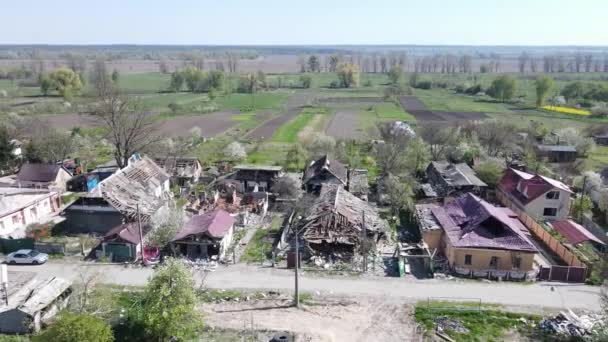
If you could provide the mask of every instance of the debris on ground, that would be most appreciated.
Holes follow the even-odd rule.
[[[544,332],[569,337],[582,337],[591,335],[592,332],[595,326],[599,324],[603,321],[602,315],[592,314],[577,315],[569,309],[567,312],[563,311],[555,316],[543,319],[539,324],[539,328]]]
[[[445,316],[438,316],[433,320],[436,326],[439,331],[444,331],[449,330],[458,333],[462,334],[466,334],[470,332],[464,325],[462,321],[452,318]]]

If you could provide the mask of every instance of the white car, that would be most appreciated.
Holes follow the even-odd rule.
[[[9,264],[29,264],[33,265],[44,264],[49,258],[48,254],[39,252],[34,250],[26,249],[22,249],[9,254],[7,257],[6,262]]]

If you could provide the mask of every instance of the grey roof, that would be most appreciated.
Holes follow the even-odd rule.
[[[23,164],[17,176],[17,181],[36,182],[53,182],[56,180],[58,173],[63,169],[65,172],[70,173],[60,165],[56,164],[28,164]]]
[[[364,194],[368,192],[369,185],[368,182],[368,170],[364,169],[351,169],[349,172],[349,180],[348,178],[349,183],[348,187],[350,192],[356,194]]]
[[[538,149],[542,151],[551,152],[571,152],[576,153],[577,151],[575,146],[567,145],[538,145]]]
[[[309,165],[305,170],[304,175],[303,182],[306,183],[324,170],[326,170],[333,175],[342,182],[342,184],[346,185],[348,180],[347,169],[343,164],[336,160],[331,159],[327,154],[319,159],[312,162]]]
[[[241,164],[233,167],[234,170],[259,170],[268,171],[281,172],[284,168],[280,166],[264,165],[257,165],[245,164]]]
[[[474,170],[469,167],[466,163],[452,164],[454,163],[433,161],[431,163],[436,170],[441,174],[444,180],[453,186],[469,186],[469,185],[481,187],[487,187],[487,184],[486,184],[478,178]]]

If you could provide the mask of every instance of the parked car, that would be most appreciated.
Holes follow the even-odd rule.
[[[47,261],[49,257],[48,254],[39,252],[34,250],[26,249],[22,249],[9,254],[7,257],[6,262],[10,264],[30,264],[34,265],[43,264]]]

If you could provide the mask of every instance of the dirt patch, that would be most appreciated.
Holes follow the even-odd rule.
[[[320,99],[317,101],[322,104],[343,104],[354,103],[358,104],[363,103],[367,103],[372,104],[384,102],[383,98],[377,97],[336,97],[332,98],[328,98]]]
[[[278,116],[267,121],[253,130],[248,134],[247,134],[246,138],[254,140],[266,140],[270,139],[276,130],[281,126],[299,114],[300,108],[295,108],[282,115]]]
[[[227,329],[241,329],[245,326],[252,326],[257,330],[289,331],[298,334],[298,341],[412,341],[415,337],[415,326],[412,306],[393,300],[384,300],[359,298],[355,301],[342,298],[314,298],[312,302],[304,305],[300,310],[291,306],[291,300],[265,300],[242,302],[227,302],[202,306],[206,322],[209,326]]]
[[[338,139],[361,139],[365,137],[365,133],[359,128],[358,119],[358,113],[352,110],[337,110],[333,116],[326,130],[326,134],[334,137]]]
[[[414,96],[401,96],[399,101],[404,110],[414,116],[419,121],[457,121],[478,120],[487,118],[486,113],[476,112],[465,112],[443,111],[432,111],[428,109],[424,103]]]
[[[35,117],[46,123],[51,127],[57,129],[64,129],[68,130],[75,127],[90,128],[95,127],[99,127],[103,125],[101,121],[97,118],[91,115],[85,114],[57,114],[53,115],[39,115]]]
[[[239,123],[232,118],[238,114],[238,111],[223,111],[213,113],[196,115],[181,115],[166,120],[159,124],[159,130],[161,134],[173,137],[188,136],[192,128],[196,127],[200,128],[202,137],[211,137],[218,136]]]
[[[315,128],[319,126],[324,118],[325,117],[321,114],[316,114],[307,126],[298,133],[298,140],[302,140],[304,138],[308,136],[310,136],[315,132]]]

